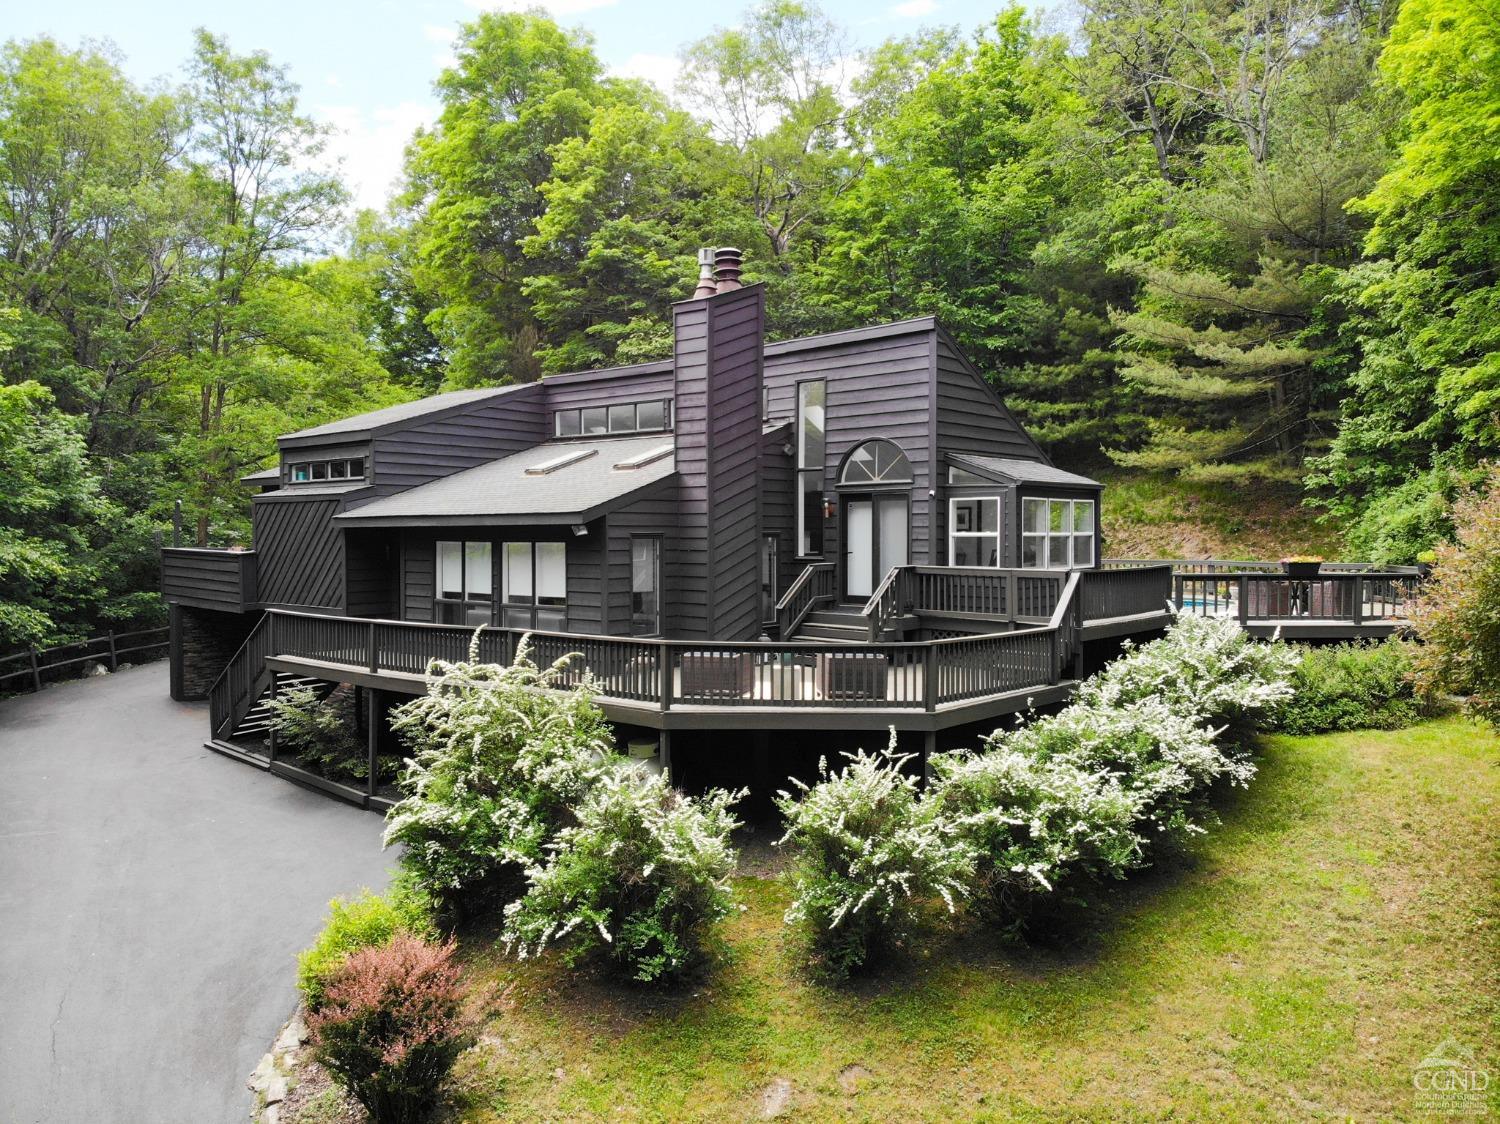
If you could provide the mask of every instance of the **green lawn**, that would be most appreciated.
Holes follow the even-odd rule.
[[[550,960],[516,967],[475,937],[468,944],[475,984],[494,989],[488,1037],[461,1065],[461,1119],[750,1119],[760,1115],[766,1089],[780,1079],[792,1087],[787,1119],[1270,1119],[1415,1117],[1411,1069],[1445,1038],[1457,1038],[1497,1070],[1496,903],[1500,743],[1455,718],[1401,732],[1267,740],[1258,781],[1222,805],[1223,823],[1189,852],[1113,890],[1072,940],[1058,949],[1016,951],[976,933],[943,933],[901,970],[852,989],[821,985],[799,970],[780,921],[787,893],[774,879],[744,878],[737,885],[745,909],[728,925],[728,960],[700,989],[672,1000],[652,999],[582,979]]]

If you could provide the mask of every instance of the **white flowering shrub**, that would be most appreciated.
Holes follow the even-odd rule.
[[[392,725],[413,752],[400,782],[405,796],[388,814],[385,845],[404,844],[403,863],[423,888],[447,906],[463,906],[472,896],[493,890],[508,898],[520,890],[523,872],[541,860],[547,844],[573,820],[573,809],[600,777],[613,753],[613,735],[587,686],[565,691],[536,690],[554,685],[567,660],[540,669],[530,661],[524,637],[511,667],[477,662],[478,632],[466,661],[450,664],[435,660],[429,670],[427,693],[393,712]]]
[[[1127,645],[1125,654],[1084,683],[1077,698],[1079,704],[1108,708],[1155,699],[1182,715],[1193,715],[1214,727],[1239,731],[1261,714],[1271,710],[1293,695],[1292,676],[1301,657],[1288,645],[1278,640],[1269,642],[1253,639],[1232,619],[1179,614],[1161,639],[1139,646]]]
[[[975,862],[970,899],[973,909],[990,922],[1012,930],[1021,928],[1038,902],[1082,879],[1119,878],[1142,860],[1143,846],[1136,825],[1143,817],[1143,794],[1122,784],[1119,773],[1086,767],[1061,759],[1044,759],[1002,744],[982,754],[941,754],[932,759],[933,783],[925,798],[974,852]]]
[[[504,939],[508,949],[524,958],[555,944],[566,948],[570,964],[584,958],[598,961],[614,973],[645,983],[671,982],[704,962],[714,926],[732,908],[729,880],[738,859],[729,837],[737,823],[730,809],[745,793],[714,790],[695,800],[671,788],[664,777],[650,775],[634,764],[616,763],[599,778],[576,809],[577,823],[560,830],[543,860],[528,871],[529,888],[523,897],[507,906]]]
[[[1181,835],[1199,831],[1207,791],[1217,780],[1243,786],[1255,775],[1255,764],[1236,752],[1226,752],[1225,746],[1196,714],[1184,713],[1161,699],[1150,698],[1120,706],[1106,706],[1094,698],[1082,697],[1057,714],[1009,731],[999,731],[986,742],[991,751],[1004,750],[1028,756],[1045,768],[1082,771],[1100,778],[1114,778],[1135,804],[1136,828],[1142,858],[1150,844],[1167,835]]]
[[[792,902],[785,921],[803,929],[815,956],[834,974],[849,975],[900,944],[910,934],[925,903],[940,897],[951,913],[966,891],[974,870],[974,854],[932,802],[920,798],[916,779],[903,773],[902,766],[911,757],[896,754],[894,732],[886,752],[846,754],[847,764],[837,773],[830,772],[826,759],[820,762],[820,781],[810,786],[794,780],[797,792],[780,791],[776,803],[786,822],[786,833],[778,843],[792,852]]]

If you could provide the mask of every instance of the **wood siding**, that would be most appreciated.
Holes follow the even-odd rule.
[[[346,579],[346,613],[351,616],[391,619],[400,615],[399,586],[400,567],[399,538],[391,531],[350,529],[345,531]]]
[[[254,539],[258,561],[258,582],[261,602],[268,606],[344,609],[344,546],[341,530],[332,523],[332,518],[342,507],[342,499],[326,496],[301,500],[270,499],[252,504]]]
[[[161,553],[163,595],[168,602],[238,613],[258,603],[258,555],[253,552],[231,552],[190,548],[164,548]]]
[[[607,549],[604,579],[606,593],[605,634],[624,636],[631,634],[632,589],[631,540],[635,535],[656,535],[662,539],[661,578],[662,627],[664,634],[674,634],[672,611],[676,604],[679,581],[676,553],[678,501],[676,480],[667,480],[660,483],[625,507],[609,514],[604,521],[606,526],[605,540]]]
[[[562,409],[672,398],[674,391],[674,377],[670,365],[651,365],[582,376],[559,376],[554,379],[544,379],[542,385],[545,389],[545,430],[549,439],[554,433],[552,412]]]
[[[913,464],[914,476],[910,506],[910,560],[919,565],[932,561],[932,505],[927,491],[936,486],[932,479],[933,427],[930,409],[934,328],[919,321],[907,332],[772,353],[766,357],[766,382],[770,392],[770,417],[796,419],[796,383],[821,378],[827,383],[824,493],[832,493],[842,459],[860,442],[883,437],[898,444]],[[836,519],[825,520],[823,560],[842,563],[840,530]],[[799,573],[806,559],[793,565]]]
[[[679,535],[675,631],[682,636],[724,640],[751,639],[759,633],[759,556],[761,533],[758,468],[761,439],[761,390],[763,383],[763,287],[751,287],[674,306],[676,465],[679,483]]]
[[[472,407],[427,420],[421,420],[375,437],[372,444],[374,494],[362,498],[368,499],[423,484],[536,445],[546,439],[544,397],[540,384],[479,402]]]

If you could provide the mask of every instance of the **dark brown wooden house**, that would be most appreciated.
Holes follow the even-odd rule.
[[[164,550],[164,592],[171,605],[173,696],[212,698],[210,745],[276,767],[273,753],[243,748],[262,727],[263,697],[293,677],[362,687],[374,752],[381,752],[381,708],[422,688],[428,658],[459,656],[480,624],[486,653],[507,660],[520,634],[531,632],[543,658],[576,651],[575,672],[595,676],[605,710],[625,729],[658,737],[666,760],[674,731],[908,730],[926,737],[1064,695],[1088,642],[1160,629],[1172,578],[1166,569],[1100,570],[1100,483],[1054,466],[939,324],[927,318],[774,343],[764,341],[762,288],[739,285],[737,261],[721,253],[719,278],[674,307],[671,360],[549,377],[531,384],[452,392],[282,436],[277,468],[253,475],[253,551]]]

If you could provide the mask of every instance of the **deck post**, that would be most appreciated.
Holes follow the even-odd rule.
[[[939,696],[938,685],[938,671],[937,648],[935,644],[929,643],[923,649],[923,707],[926,712],[934,714]]]
[[[671,782],[671,734],[669,730],[664,729],[659,732],[659,758],[664,777],[670,785]]]
[[[114,630],[109,629],[107,635],[109,649],[110,669],[112,673],[118,670],[118,661],[117,648]]]
[[[277,760],[278,752],[278,733],[276,725],[273,721],[268,727],[268,754],[269,762],[273,763]],[[270,703],[274,704],[277,698],[278,688],[278,675],[274,670],[271,675],[268,691],[268,696]]]
[[[366,797],[376,796],[379,731],[379,696],[381,692],[374,688],[367,688],[365,692],[366,714],[365,719],[367,743],[368,774],[366,788]]]
[[[1363,623],[1363,599],[1364,591],[1363,584],[1364,580],[1362,574],[1356,574],[1353,579],[1352,586],[1353,599],[1352,608],[1352,622],[1357,627]]]
[[[1015,620],[1018,614],[1018,607],[1016,599],[1016,588],[1017,580],[1015,570],[1008,570],[1005,575],[1005,614],[1011,621]]]
[[[376,644],[376,622],[372,619],[368,626],[368,669],[372,674],[378,672],[378,654]]]
[[[667,645],[662,644],[658,646],[659,660],[659,683],[660,709],[664,712],[670,709],[673,695],[673,665],[671,648]],[[663,753],[667,744],[667,734],[663,730]]]
[[[925,788],[931,781],[931,761],[937,750],[937,731],[928,729],[924,734],[924,742],[920,760],[921,766],[922,783]]]
[[[1249,615],[1248,595],[1249,579],[1246,575],[1242,574],[1237,577],[1238,623],[1243,627],[1248,623]]]

